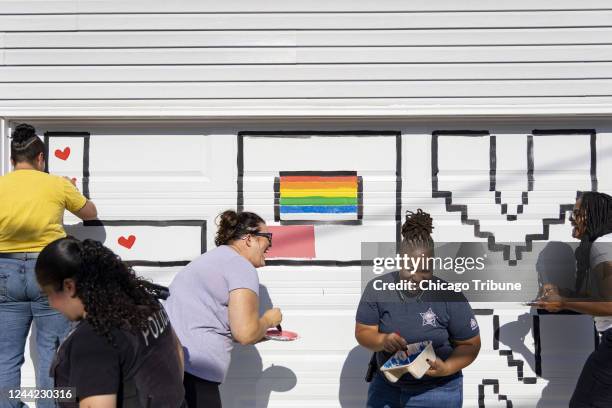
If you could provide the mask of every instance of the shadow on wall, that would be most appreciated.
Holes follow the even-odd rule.
[[[357,346],[349,352],[342,368],[339,389],[339,400],[341,408],[361,408],[365,407],[367,398],[367,392],[369,383],[365,382],[365,377],[370,359],[372,353],[368,350],[361,346]]]
[[[88,221],[88,227],[85,227],[83,222],[71,225],[65,225],[64,227],[67,234],[81,240],[88,239],[92,239],[104,243],[106,240],[107,234],[105,228],[101,223],[94,221]]]
[[[272,392],[287,392],[294,388],[297,383],[297,378],[294,372],[286,367],[273,364],[264,369],[261,356],[255,345],[241,346],[235,342],[231,357],[231,362],[226,380],[220,388],[223,406],[228,407],[253,408],[267,408]],[[268,291],[264,285],[259,285],[260,314],[273,307]]]
[[[590,317],[574,314],[570,315],[539,314],[539,339],[541,347],[540,362],[541,375],[536,379],[548,381],[537,403],[537,408],[551,408],[561,406],[567,406],[583,364],[587,356],[594,349],[593,324]],[[562,288],[572,289],[575,284],[575,267],[574,248],[567,243],[559,242],[549,242],[539,254],[536,266],[539,284],[552,283]],[[529,332],[533,330],[534,315],[538,315],[538,311],[533,308],[530,312],[520,315],[516,321],[508,323],[500,327],[499,341],[514,353],[514,358],[519,358],[528,364],[532,372],[537,372],[538,368],[537,356],[531,351],[536,347],[529,348],[525,343],[525,338]],[[529,374],[525,369],[525,375],[529,378]],[[537,294],[530,294],[534,299]],[[510,393],[507,397],[512,398]]]

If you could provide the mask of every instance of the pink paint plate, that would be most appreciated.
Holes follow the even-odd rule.
[[[298,334],[294,332],[285,330],[280,331],[276,329],[269,329],[266,333],[265,338],[269,340],[282,341],[293,341],[298,338]]]

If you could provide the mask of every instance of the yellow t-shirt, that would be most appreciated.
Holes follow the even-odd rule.
[[[87,200],[70,181],[62,177],[50,175],[39,170],[15,170],[0,178],[0,252],[40,252],[46,245],[55,240],[67,236],[63,227],[63,218],[65,209],[74,213],[83,208]]]

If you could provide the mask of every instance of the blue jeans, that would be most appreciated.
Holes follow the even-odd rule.
[[[377,373],[374,377],[369,387],[368,393],[367,408],[461,408],[463,400],[463,378],[461,376],[451,380],[444,384],[424,391],[422,390],[418,391],[394,386],[385,381],[381,373]]]
[[[0,404],[0,408],[25,407],[19,400],[9,400],[1,391],[20,388],[21,367],[24,361],[24,350],[31,323],[35,321],[36,355],[35,363],[37,388],[48,389],[53,387],[54,382],[49,372],[56,348],[66,335],[70,326],[69,321],[62,315],[50,308],[47,298],[40,289],[35,277],[34,267],[36,260],[32,259],[25,260],[0,258]],[[53,400],[37,400],[37,408],[49,408],[57,406]]]

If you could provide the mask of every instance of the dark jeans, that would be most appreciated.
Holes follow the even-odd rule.
[[[21,367],[24,361],[24,348],[31,324],[34,320],[36,328],[35,332],[37,357],[36,366],[36,382],[38,387],[44,389],[52,389],[54,380],[50,377],[49,369],[57,346],[67,333],[69,329],[69,322],[65,317],[50,307],[46,296],[41,291],[35,277],[34,268],[36,260],[32,259],[25,260],[0,258],[0,390],[15,389],[20,387]],[[0,408],[25,407],[19,400],[10,400],[0,391]],[[57,406],[51,398],[37,401],[37,408],[48,408]]]
[[[220,384],[200,378],[185,372],[184,377],[185,396],[188,408],[222,408],[219,388]]]
[[[612,328],[601,333],[601,341],[597,349],[588,357],[578,380],[576,387],[569,404],[569,408],[605,408],[612,407]]]
[[[463,400],[463,377],[459,376],[443,384],[427,390],[412,390],[408,388],[402,388],[389,384],[380,372],[375,375],[369,387],[368,393],[367,408],[461,408]]]

